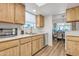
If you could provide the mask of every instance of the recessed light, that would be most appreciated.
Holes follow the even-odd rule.
[[[47,3],[37,3],[35,4],[39,6],[39,7],[45,5]]]
[[[33,12],[36,12],[36,10],[33,10]]]

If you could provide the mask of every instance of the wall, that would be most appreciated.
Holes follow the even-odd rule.
[[[52,16],[45,16],[45,21],[44,25],[43,32],[48,34],[48,45],[51,46],[52,46]]]
[[[57,15],[55,16],[45,16],[45,21],[44,28],[42,29],[44,33],[48,33],[48,37],[47,44],[50,46],[52,46],[53,40],[52,36],[53,30],[52,32],[53,26],[53,24],[56,23],[61,23],[66,22],[65,19],[66,21],[65,17],[62,17],[62,15]]]
[[[64,14],[58,14],[60,15],[56,15],[52,16],[53,22],[54,23],[61,23],[66,22],[66,20],[65,16],[62,15]]]

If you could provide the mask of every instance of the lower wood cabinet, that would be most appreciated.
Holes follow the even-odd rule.
[[[76,47],[75,51],[75,55],[78,56],[79,56],[79,42],[76,42],[76,45],[75,49]]]
[[[79,56],[79,37],[67,37],[66,48],[66,54],[68,54],[74,56]]]
[[[31,56],[31,42],[27,42],[29,43],[22,44],[21,47],[21,56]]]
[[[40,41],[38,42],[39,50],[44,47],[44,40],[45,39],[41,38],[37,41]]]
[[[67,47],[66,45],[67,49],[66,53],[71,55],[75,55],[75,46],[76,48],[75,43],[74,41],[67,41]]]
[[[0,56],[31,56],[31,55],[34,55],[34,54],[44,47],[44,39],[42,35],[41,36],[39,35],[39,36],[37,36],[37,37],[36,36],[33,36],[33,37],[24,37],[24,38],[16,39],[16,40],[4,41],[4,42],[0,42]],[[35,38],[36,37],[36,38]],[[33,40],[32,39],[33,39]]]
[[[33,39],[32,44],[32,55],[39,51],[41,49],[45,46],[44,43],[44,39],[42,34],[41,36],[39,36],[36,38],[33,37],[32,41]]]
[[[12,40],[8,41],[0,42],[0,56],[19,56],[19,40]]]
[[[0,51],[0,56],[19,56],[19,47],[12,47],[14,48],[5,49],[7,50]]]
[[[32,55],[36,53],[39,49],[38,44],[38,40],[34,40],[33,42],[32,40]]]

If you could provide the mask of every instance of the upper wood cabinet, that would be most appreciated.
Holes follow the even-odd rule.
[[[3,22],[14,23],[14,4],[5,3],[1,3],[0,6],[0,22]]]
[[[36,26],[39,28],[44,27],[44,16],[40,15],[37,15],[36,18]]]
[[[75,8],[76,12],[76,21],[79,21],[79,7],[77,7]]]
[[[10,3],[0,3],[0,22],[3,23],[12,23],[16,24],[14,23],[20,24],[24,24],[25,18],[25,6],[21,4],[17,3],[18,4]]]
[[[25,20],[25,6],[21,4],[16,4],[15,7],[15,23],[20,24],[24,24]]]
[[[8,12],[7,5],[9,4],[2,4],[1,2],[0,7],[0,22],[9,21],[5,18],[7,18],[7,10]]]
[[[14,23],[14,9],[15,5],[13,4],[8,3],[7,6],[8,4],[7,10],[8,8],[7,13],[7,22],[12,23]]]
[[[2,3],[0,3],[0,22],[5,22],[14,23],[14,4]]]
[[[75,20],[76,16],[75,9],[71,8],[72,9],[67,9],[66,13],[67,17],[67,21],[69,22],[70,21],[75,21],[76,19]]]
[[[67,9],[66,12],[67,22],[74,22],[79,21],[79,7],[72,7],[74,8]]]

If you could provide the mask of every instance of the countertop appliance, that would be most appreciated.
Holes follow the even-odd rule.
[[[12,37],[17,35],[17,28],[9,28],[11,29],[4,28],[0,28],[0,38],[5,38]]]

